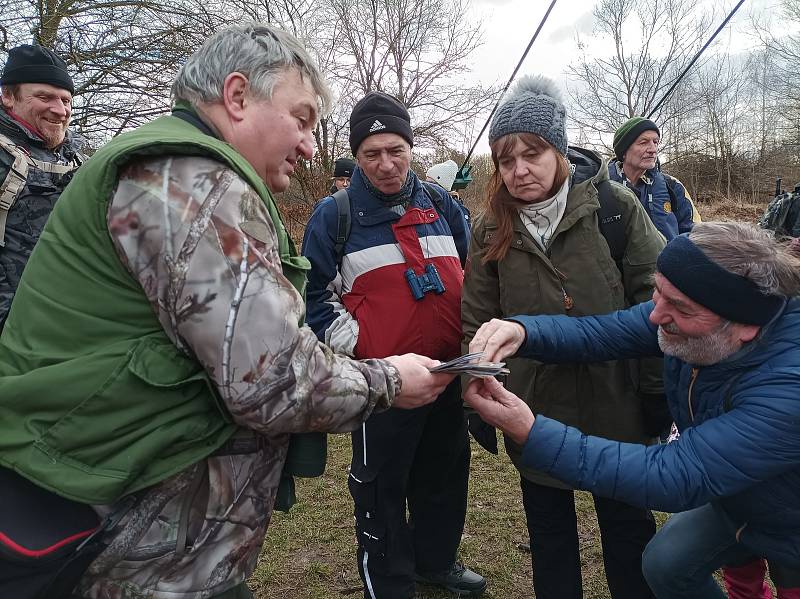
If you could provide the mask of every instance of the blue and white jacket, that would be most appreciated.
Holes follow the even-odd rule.
[[[658,169],[649,169],[642,176],[639,182],[632,184],[627,179],[622,169],[622,163],[618,161],[609,164],[609,174],[611,179],[620,183],[631,189],[639,199],[655,226],[664,236],[667,242],[676,236],[690,231],[695,222],[700,222],[700,217],[690,197],[682,183],[672,176],[672,188],[676,197],[676,202],[672,201],[664,174]]]
[[[728,516],[740,539],[754,554],[800,568],[800,299],[792,299],[771,323],[763,327],[758,337],[732,356],[716,365],[696,368],[672,356],[664,356],[664,381],[669,407],[682,436],[670,444],[645,447],[590,437],[547,417],[537,416],[524,448],[523,459],[527,466],[543,470],[575,487],[633,504],[670,512],[692,509],[710,502]],[[648,319],[654,303],[650,302],[599,317],[515,317],[526,329],[528,339],[518,355],[548,362],[593,362],[615,358],[660,355],[656,328]]]
[[[445,213],[440,215],[415,175],[411,201],[402,216],[384,205],[366,189],[363,171],[356,167],[348,189],[351,205],[352,229],[345,245],[341,264],[337,264],[335,247],[338,213],[335,200],[330,196],[319,202],[306,227],[302,249],[312,266],[308,279],[306,320],[318,337],[335,351],[359,358],[377,358],[412,352],[443,360],[451,359],[460,353],[461,324],[460,309],[463,269],[468,247],[468,226],[460,207],[443,189],[440,194]],[[443,294],[427,293],[418,301],[413,298],[405,273],[411,267],[418,276],[428,263],[435,264],[445,288]]]

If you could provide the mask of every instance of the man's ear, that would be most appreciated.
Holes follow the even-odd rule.
[[[3,107],[8,110],[13,110],[14,100],[13,95],[9,89],[5,86],[2,90],[2,96],[1,98]]]
[[[247,101],[247,95],[249,84],[248,79],[242,74],[238,72],[232,72],[226,76],[223,87],[222,101],[226,111],[230,119],[236,122],[241,122],[244,118],[244,111]]]
[[[748,325],[740,324],[741,329],[738,334],[739,340],[743,343],[747,343],[753,340],[757,336],[759,332],[761,327],[754,325]]]

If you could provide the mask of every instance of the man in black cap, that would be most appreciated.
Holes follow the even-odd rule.
[[[350,145],[357,164],[347,191],[352,225],[340,251],[335,248],[341,213],[333,196],[323,199],[318,205],[306,228],[302,251],[312,262],[307,291],[307,320],[320,339],[338,352],[359,358],[376,358],[412,350],[436,359],[449,360],[459,355],[461,334],[460,301],[468,239],[467,223],[457,203],[441,188],[424,185],[410,168],[413,135],[408,111],[397,99],[374,91],[357,103],[350,116]],[[469,446],[458,381],[454,381],[432,405],[405,413],[392,409],[372,416],[352,437],[352,462],[348,483],[354,501],[358,546],[358,566],[368,599],[409,599],[415,595],[415,580],[443,587],[461,595],[481,595],[487,583],[484,578],[455,561],[466,514]]]
[[[341,157],[335,161],[333,180],[329,193],[332,194],[339,190],[347,188],[350,184],[350,180],[356,165],[354,161],[348,158]]]
[[[11,49],[0,79],[2,102],[0,109],[0,214],[0,331],[3,326],[23,270],[55,203],[81,161],[80,151],[82,140],[68,129],[74,85],[63,60],[50,50],[39,46],[26,44]]]

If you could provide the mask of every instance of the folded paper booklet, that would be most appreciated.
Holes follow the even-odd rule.
[[[437,366],[429,369],[433,373],[442,373],[440,372],[459,374],[464,374],[476,377],[486,377],[509,374],[510,371],[506,368],[504,362],[488,362],[482,361],[483,355],[482,351],[473,353],[466,354]]]

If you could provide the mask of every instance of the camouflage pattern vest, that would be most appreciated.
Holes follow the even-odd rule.
[[[119,259],[108,230],[107,213],[121,167],[135,158],[171,154],[207,156],[229,166],[259,194],[275,226],[284,274],[303,295],[309,262],[298,256],[269,191],[250,164],[230,146],[174,116],[165,116],[110,141],[79,169],[53,211],[21,279],[13,308],[0,338],[0,465],[13,469],[43,487],[73,500],[94,504],[109,504],[123,495],[154,484],[209,456],[237,430],[210,380],[197,360],[180,352],[165,333],[140,286]]]

